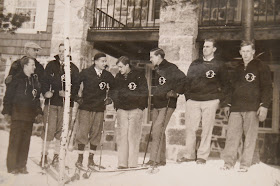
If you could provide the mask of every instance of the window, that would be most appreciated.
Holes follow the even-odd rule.
[[[18,0],[17,3],[15,10],[15,13],[18,14],[22,13],[24,14],[28,14],[30,17],[30,21],[28,22],[24,22],[21,28],[22,29],[35,29],[35,25],[36,11],[36,4],[37,4],[36,0]]]
[[[19,13],[28,14],[30,17],[30,21],[26,22],[25,21],[21,27],[22,28],[17,29],[16,33],[35,33],[38,31],[46,31],[47,26],[48,14],[49,0],[4,0],[4,13],[8,13],[19,14]]]

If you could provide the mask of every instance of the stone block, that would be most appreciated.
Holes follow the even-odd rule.
[[[186,133],[185,129],[169,129],[167,132],[168,140],[168,144],[171,145],[180,145],[184,146],[185,144],[186,137]]]
[[[112,134],[108,134],[105,136],[105,140],[108,142],[112,142],[114,139],[114,135]]]
[[[214,126],[212,134],[217,136],[221,136],[222,134],[222,127],[220,126]]]
[[[110,131],[114,130],[115,126],[114,128],[115,124],[115,122],[113,121],[105,121],[104,126],[104,130],[106,131],[110,130]]]
[[[180,125],[185,125],[185,119],[181,118],[180,121]]]
[[[226,139],[224,138],[217,138],[217,142],[220,148],[224,149],[225,145],[225,143]]]

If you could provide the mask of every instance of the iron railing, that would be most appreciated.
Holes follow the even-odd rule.
[[[242,4],[243,0],[199,0],[199,26],[236,26],[242,24]],[[280,25],[280,0],[254,0],[254,23],[256,26],[261,25]]]
[[[148,28],[157,29],[159,26],[160,4],[160,0],[94,0],[93,7],[94,12],[93,29],[150,29]],[[242,4],[243,0],[199,0],[199,26],[241,26],[242,22]],[[256,26],[261,25],[265,25],[269,26],[274,25],[280,25],[280,0],[254,0],[254,23]]]
[[[160,0],[94,0],[93,6],[94,16],[92,29],[96,29],[151,29],[159,27],[159,18],[160,4]]]
[[[242,4],[242,0],[199,0],[199,26],[224,26],[241,25]]]
[[[257,25],[280,25],[280,0],[254,0],[254,24]]]

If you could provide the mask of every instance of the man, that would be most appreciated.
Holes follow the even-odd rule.
[[[100,144],[101,134],[103,130],[104,111],[107,105],[112,103],[111,99],[107,97],[107,92],[109,88],[113,88],[114,77],[111,73],[105,70],[107,64],[106,55],[103,53],[97,53],[94,57],[94,64],[88,68],[83,70],[80,74],[80,80],[83,84],[82,99],[79,99],[79,112],[78,117],[79,121],[79,125],[76,136],[76,142],[78,145],[78,151],[79,155],[76,164],[77,167],[81,167],[83,162],[83,156],[85,147],[90,141],[90,149],[88,159],[88,167],[92,168],[96,165],[94,162],[94,154],[98,145]]]
[[[254,43],[250,41],[243,41],[241,44],[240,55],[242,56],[242,60],[234,70],[232,80],[231,102],[229,102],[230,106],[225,109],[228,116],[229,114],[229,108],[231,113],[229,117],[227,134],[225,147],[222,154],[222,158],[225,163],[223,169],[225,170],[229,170],[233,168],[237,159],[237,152],[243,133],[245,137],[243,151],[241,155],[240,166],[239,172],[247,172],[252,163],[253,156],[258,132],[259,121],[263,121],[266,119],[268,108],[270,104],[272,96],[272,86],[271,73],[268,66],[264,63],[257,59],[254,59],[255,49]]]
[[[167,61],[164,57],[165,57],[165,53],[161,48],[156,48],[150,51],[150,60],[155,69],[155,86],[152,93],[153,97],[152,98],[153,109],[152,110],[152,140],[150,156],[150,160],[145,165],[152,166],[164,166],[166,163],[166,158],[165,154],[166,148],[166,142],[165,131],[170,118],[176,107],[178,94],[183,94],[183,81],[186,75],[181,71],[180,71],[176,65]]]
[[[117,111],[117,116],[118,126],[119,132],[117,136],[118,146],[118,168],[121,169],[137,167],[138,161],[139,146],[141,137],[142,123],[143,110],[147,107],[148,99],[148,90],[147,81],[143,73],[131,68],[130,58],[123,56],[118,59],[117,64],[119,71],[115,78],[115,87],[113,97],[114,105]]]
[[[30,139],[32,134],[33,123],[34,121],[39,122],[42,117],[42,110],[40,106],[40,84],[38,81],[37,77],[34,76],[35,62],[33,58],[23,57],[20,61],[22,71],[17,72],[13,77],[11,81],[7,87],[6,93],[3,102],[3,109],[2,113],[7,121],[10,125],[10,133],[8,150],[7,157],[7,168],[9,173],[16,174],[20,173],[23,174],[29,174],[26,167],[30,143]]]
[[[19,59],[12,63],[9,73],[8,77],[6,78],[5,83],[8,85],[11,81],[13,77],[14,76],[21,71],[22,71],[22,68],[20,63],[21,59],[22,59],[25,57],[33,58],[35,61],[35,69],[34,74],[33,76],[38,79],[40,83],[42,82],[42,78],[44,73],[44,68],[36,59],[40,50],[42,49],[40,46],[35,43],[31,42],[27,42],[24,46],[24,51],[25,55],[20,59]]]
[[[64,60],[64,52],[65,50],[63,43],[59,45],[59,54],[55,56],[55,60],[49,62],[46,66],[42,84],[42,93],[45,98],[44,116],[44,120],[45,128],[48,121],[48,131],[43,131],[41,136],[44,141],[45,132],[47,132],[47,136],[45,148],[45,160],[47,159],[48,151],[50,142],[55,138],[56,140],[54,151],[54,155],[53,159],[52,164],[58,163],[58,158],[60,143],[60,137],[62,132],[64,104],[65,90],[65,83]],[[73,107],[74,101],[77,97],[79,89],[79,69],[70,61],[71,79],[71,98],[70,107]],[[44,147],[44,143],[42,146],[42,154],[43,154]],[[42,164],[43,155],[42,155],[41,162]],[[71,111],[70,113],[70,119],[71,117]],[[44,163],[48,163],[47,161]]]
[[[187,75],[185,84],[186,110],[186,155],[177,161],[182,162],[196,161],[197,164],[205,164],[210,152],[210,147],[213,129],[215,122],[216,111],[219,106],[219,102],[223,107],[225,103],[224,101],[229,98],[227,93],[229,81],[226,68],[222,61],[218,60],[214,55],[215,51],[217,50],[215,40],[211,39],[205,39],[203,47],[203,57],[193,61],[189,68]],[[196,139],[196,131],[198,130],[200,122],[202,125],[202,131],[200,144],[196,154],[195,155]]]

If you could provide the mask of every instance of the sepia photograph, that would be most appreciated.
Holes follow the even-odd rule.
[[[178,186],[280,186],[280,0],[0,0],[0,182],[0,186]]]

